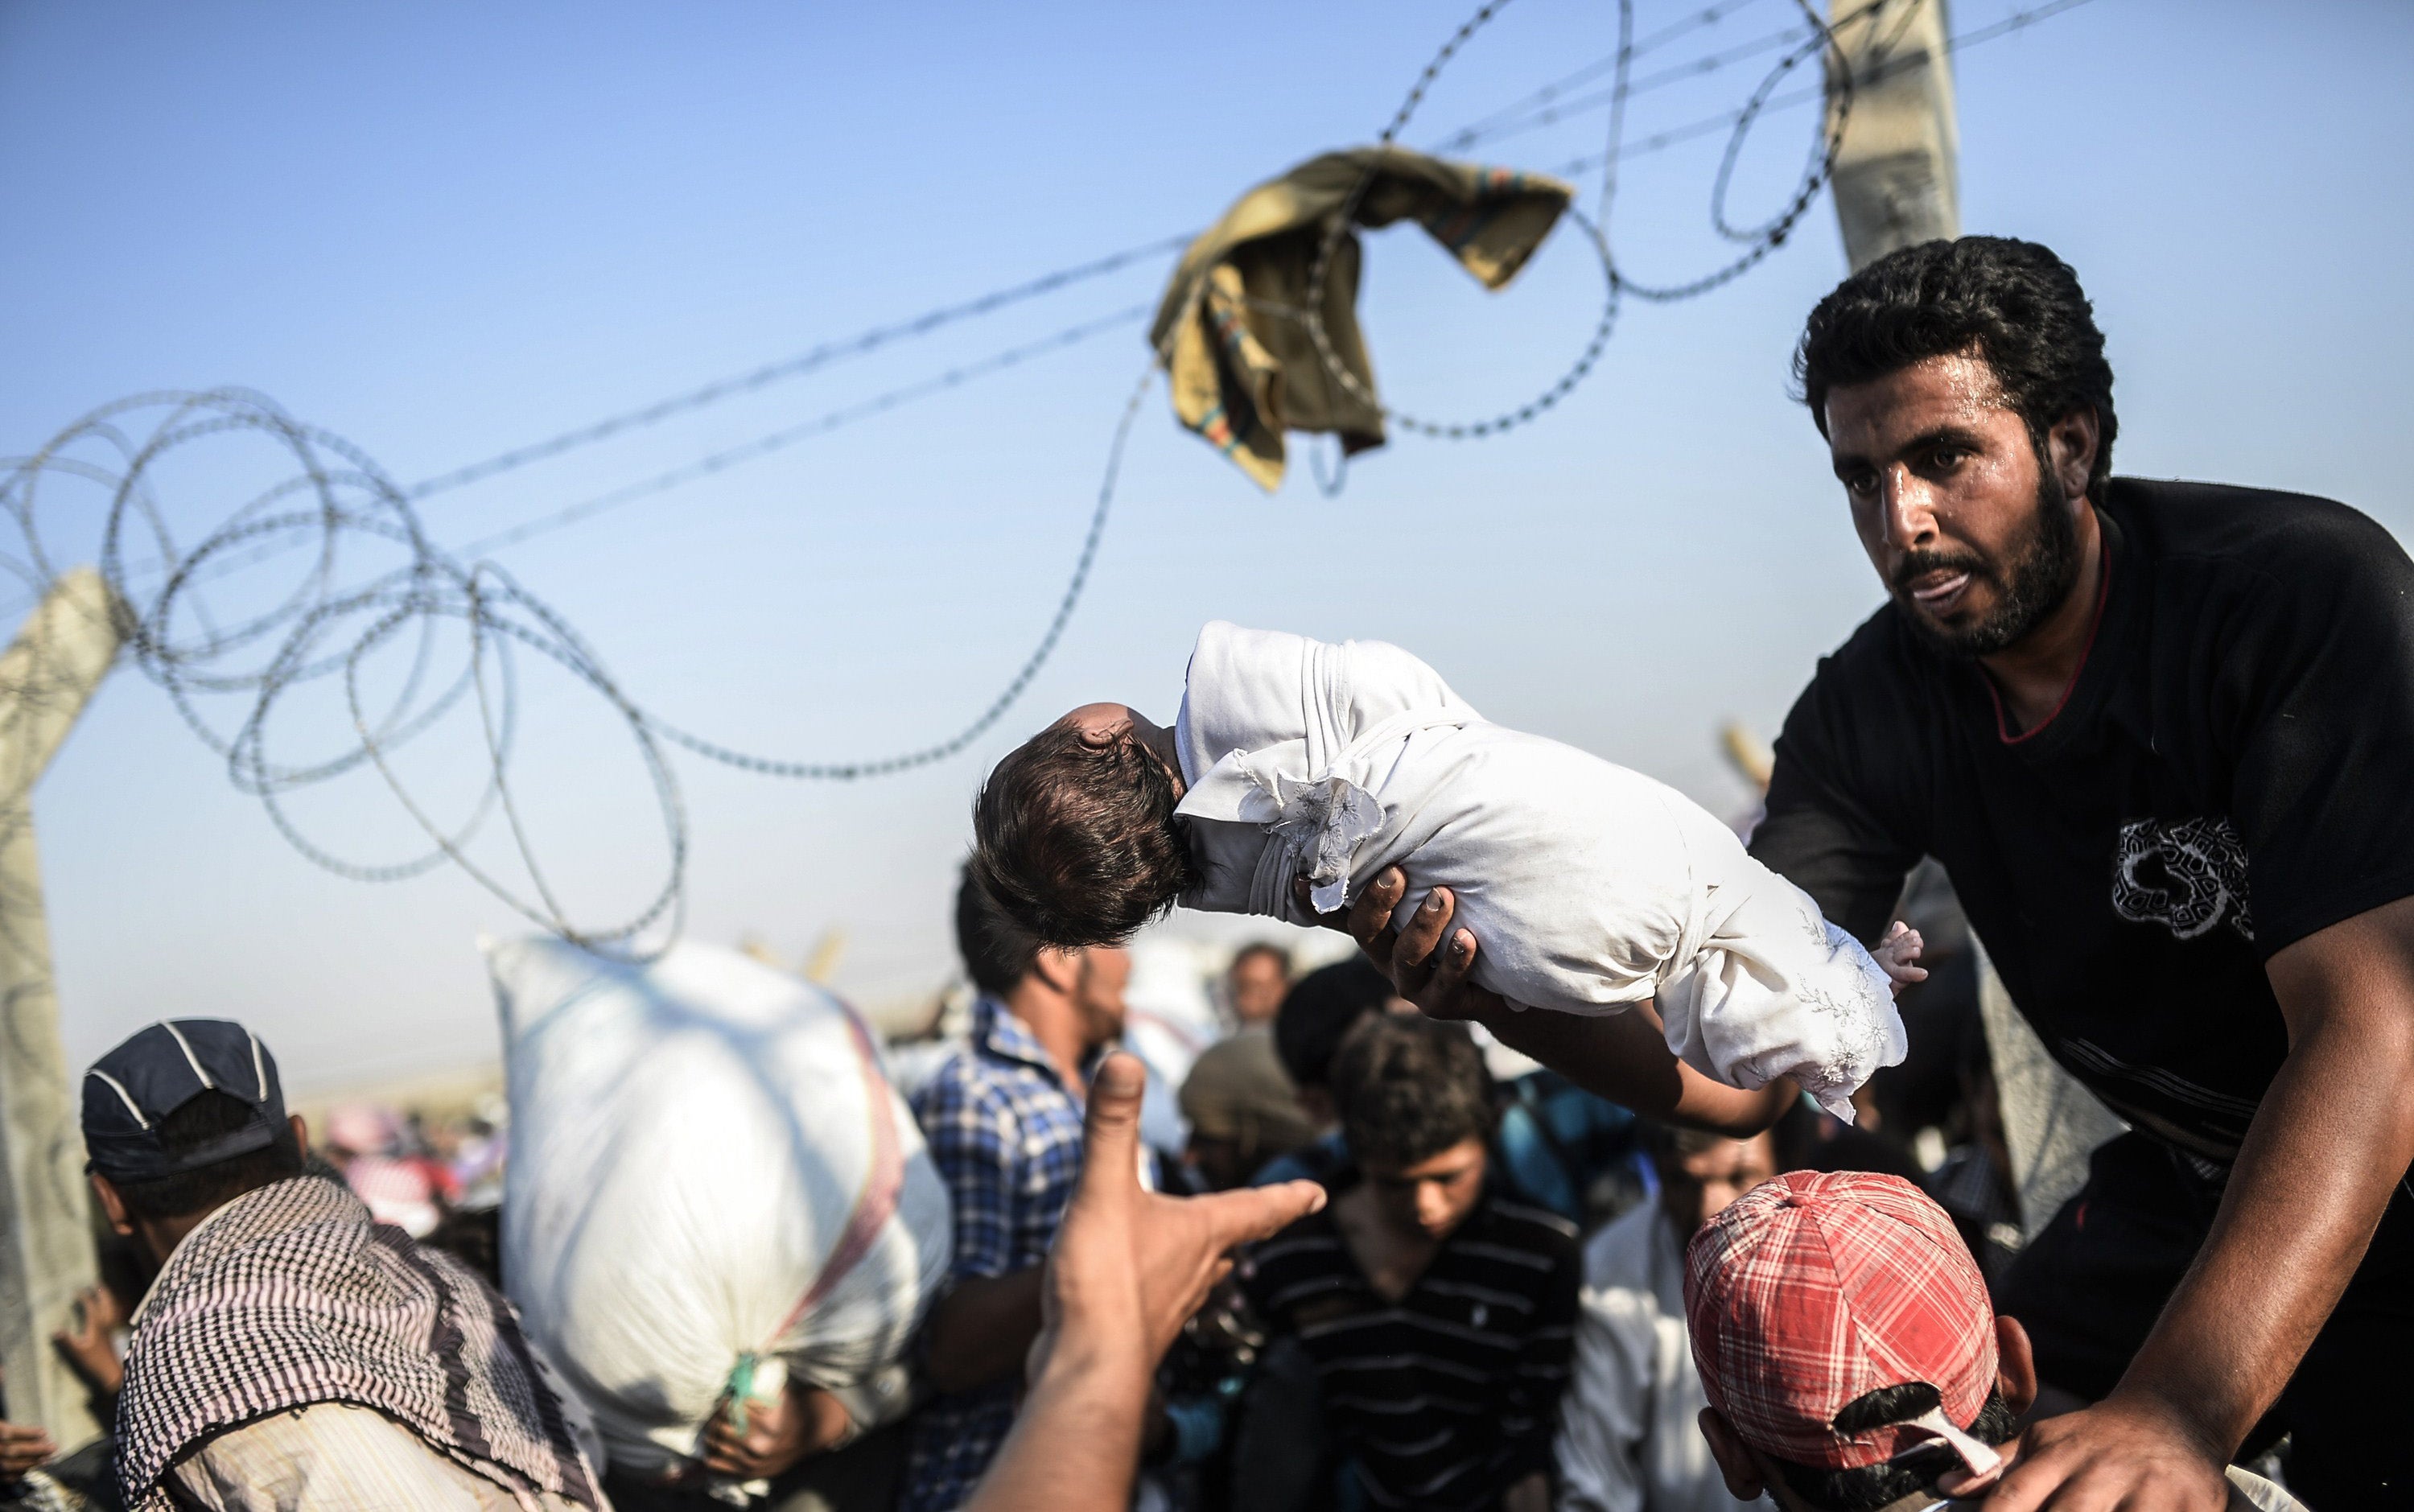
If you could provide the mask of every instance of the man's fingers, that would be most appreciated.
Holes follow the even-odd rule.
[[[2083,1463],[2060,1445],[2039,1445],[2034,1426],[2019,1442],[2013,1460],[1986,1499],[1989,1512],[2001,1507],[2005,1512],[2035,1512],[2070,1479],[2073,1472],[2083,1468]]]
[[[1392,956],[1393,981],[1404,996],[1418,997],[1433,973],[1433,957],[1454,913],[1454,897],[1448,888],[1435,887],[1401,927]]]
[[[1391,938],[1393,910],[1404,896],[1408,886],[1405,874],[1395,865],[1379,872],[1349,909],[1349,932],[1378,965],[1385,965],[1390,954],[1385,943]]]
[[[1435,985],[1444,996],[1454,995],[1464,986],[1474,965],[1479,947],[1475,937],[1470,931],[1462,928],[1453,931],[1442,952]]]
[[[1268,1238],[1298,1220],[1320,1209],[1326,1202],[1326,1190],[1315,1181],[1295,1180],[1262,1188],[1238,1190],[1184,1200],[1200,1205],[1208,1219],[1208,1230],[1217,1252]]]
[[[1139,1127],[1146,1077],[1141,1062],[1128,1053],[1116,1052],[1104,1058],[1091,1083],[1085,1113],[1084,1160],[1075,1200],[1089,1203],[1125,1199],[1138,1194]]]

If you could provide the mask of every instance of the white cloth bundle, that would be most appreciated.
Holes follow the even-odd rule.
[[[1214,621],[1202,631],[1191,660],[1177,738],[1187,792],[1179,805],[1203,880],[1181,901],[1190,907],[1314,921],[1290,895],[1293,876],[1308,877],[1317,911],[1338,909],[1387,865],[1404,868],[1410,909],[1437,884],[1453,890],[1456,920],[1479,939],[1475,981],[1521,1008],[1603,1015],[1654,998],[1671,1052],[1717,1081],[1748,1089],[1790,1075],[1839,1117],[1851,1118],[1850,1092],[1906,1051],[1887,977],[1855,940],[1825,921],[1810,897],[1751,858],[1727,827],[1666,786],[1560,743],[1485,722],[1418,658],[1380,641],[1333,644]]]
[[[873,1427],[905,1407],[905,1350],[950,1258],[948,1198],[909,1112],[886,1081],[876,1042],[842,1003],[809,983],[725,950],[685,941],[646,966],[605,961],[555,937],[486,944],[503,1019],[513,1124],[502,1226],[505,1287],[526,1323],[591,1408],[613,1464],[647,1475],[688,1463],[717,1398],[750,1383],[755,1395],[784,1370],[840,1396],[860,1427]]]

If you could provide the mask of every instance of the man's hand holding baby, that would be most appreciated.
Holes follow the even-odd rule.
[[[1392,980],[1395,991],[1431,1019],[1488,1021],[1509,1010],[1503,999],[1468,980],[1480,948],[1470,930],[1450,928],[1455,905],[1448,888],[1436,887],[1404,922],[1394,924],[1393,914],[1408,888],[1405,874],[1396,865],[1381,871],[1346,912],[1319,916],[1321,925],[1351,935],[1370,959]],[[1304,907],[1308,904],[1309,883],[1301,877],[1293,882],[1294,892]]]
[[[1518,1010],[1469,979],[1481,948],[1470,930],[1453,926],[1454,899],[1448,888],[1437,887],[1403,922],[1393,918],[1408,887],[1404,872],[1393,866],[1378,874],[1347,912],[1319,916],[1323,925],[1350,935],[1400,995],[1431,1018],[1479,1021],[1498,1039],[1602,1097],[1652,1117],[1745,1139],[1771,1126],[1798,1095],[1793,1083],[1781,1078],[1753,1092],[1725,1086],[1679,1063],[1664,1045],[1661,1022],[1647,1001],[1623,1013],[1598,1018]],[[1304,905],[1307,883],[1303,879],[1294,884]]]

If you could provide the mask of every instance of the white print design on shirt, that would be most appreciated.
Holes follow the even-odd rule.
[[[2112,904],[2121,917],[2133,922],[2164,924],[2180,940],[2193,940],[2226,922],[2246,940],[2254,939],[2248,894],[2246,850],[2228,817],[2201,817],[2177,821],[2138,820],[2122,826],[2117,844],[2112,880]]]

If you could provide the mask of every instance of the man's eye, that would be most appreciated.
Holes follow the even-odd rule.
[[[1969,455],[1965,449],[1955,447],[1944,447],[1933,454],[1933,464],[1940,469],[1948,470],[1966,460]]]

